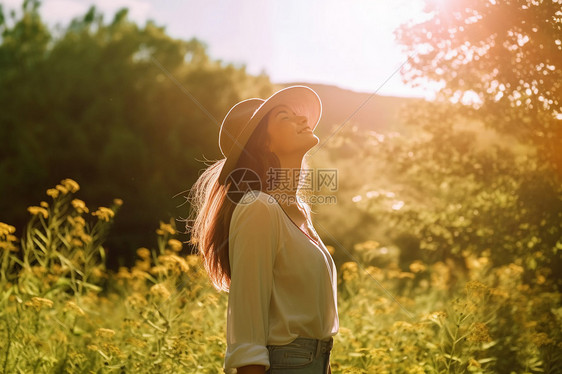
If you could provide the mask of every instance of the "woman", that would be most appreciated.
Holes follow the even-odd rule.
[[[227,345],[224,366],[225,373],[286,373],[331,373],[329,359],[334,335],[338,332],[339,324],[337,309],[336,269],[330,254],[313,228],[308,205],[303,201],[298,176],[306,164],[304,156],[320,140],[312,133],[321,117],[322,106],[318,95],[310,88],[303,86],[293,86],[280,90],[266,100],[254,98],[242,101],[232,107],[222,122],[219,138],[219,146],[225,158],[211,165],[197,180],[190,193],[195,218],[191,229],[192,241],[203,256],[205,267],[215,288],[229,292],[227,316]]]

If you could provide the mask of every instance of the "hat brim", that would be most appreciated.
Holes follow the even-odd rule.
[[[317,126],[322,114],[322,103],[317,93],[309,87],[297,85],[288,87],[278,91],[263,102],[256,110],[250,119],[244,127],[235,141],[233,147],[229,153],[219,175],[219,184],[224,185],[228,176],[234,169],[250,137],[259,123],[270,110],[279,105],[287,105],[298,115],[305,115],[308,119],[308,123],[313,131]]]

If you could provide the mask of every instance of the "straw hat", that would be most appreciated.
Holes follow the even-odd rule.
[[[307,117],[309,125],[313,132],[318,124],[322,111],[322,103],[317,93],[309,87],[298,85],[279,90],[267,99],[253,98],[242,101],[233,106],[229,111],[222,122],[219,134],[219,148],[226,159],[219,176],[219,183],[224,185],[228,176],[234,169],[247,142],[259,123],[270,110],[279,105],[287,105],[298,115],[303,115]]]

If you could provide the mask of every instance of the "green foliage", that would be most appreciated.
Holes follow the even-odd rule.
[[[324,147],[319,164],[338,168],[339,174],[338,209],[343,215],[319,214],[327,232],[335,232],[345,247],[352,248],[350,241],[375,239],[399,254],[401,268],[406,269],[411,262],[420,259],[428,263],[443,261],[456,270],[455,281],[466,278],[465,254],[488,254],[495,267],[514,262],[523,267],[527,281],[532,282],[537,271],[553,291],[562,288],[562,240],[562,178],[560,72],[554,65],[561,55],[559,5],[552,2],[510,2],[501,0],[489,2],[452,1],[447,2],[427,0],[426,5],[427,19],[419,24],[406,24],[397,31],[398,39],[412,56],[403,72],[403,78],[413,86],[427,80],[443,84],[436,100],[413,103],[403,111],[404,120],[412,129],[409,136],[397,133],[380,134],[346,127]],[[477,94],[478,100],[472,104],[467,100],[469,91]]]
[[[110,273],[105,269],[102,242],[120,201],[112,209],[101,207],[91,213],[85,203],[73,196],[80,186],[68,178],[47,192],[53,201],[28,208],[32,216],[22,237],[18,242],[14,227],[0,222],[0,247],[2,258],[0,285],[0,366],[3,372],[66,373],[82,372],[189,373],[215,373],[221,370],[225,351],[226,293],[217,293],[208,279],[200,258],[195,255],[182,255],[182,243],[174,238],[177,234],[174,224],[161,222],[156,231],[157,243],[156,249],[138,248],[135,266]],[[451,288],[447,285],[454,271],[441,262],[427,265],[418,260],[403,272],[393,260],[383,268],[367,265],[364,261],[343,263],[338,270],[340,332],[336,335],[331,361],[333,373],[492,373],[496,372],[553,373],[562,370],[562,334],[559,327],[562,322],[562,301],[559,293],[548,292],[543,282],[525,283],[523,267],[513,263],[493,268],[489,256],[471,256],[465,258],[469,268],[468,279]],[[355,245],[359,258],[368,258],[367,253],[379,248],[379,242],[369,241]],[[328,248],[337,256],[341,249]]]
[[[382,243],[388,254],[378,257],[374,264],[385,266],[385,259],[398,251],[400,267],[406,270],[412,261],[421,260],[426,263],[444,261],[457,269],[457,278],[462,279],[467,271],[465,255],[488,255],[494,266],[502,266],[514,262],[523,267],[530,282],[538,271],[554,290],[561,290],[562,257],[560,252],[562,233],[562,182],[549,168],[540,165],[539,157],[518,143],[484,130],[483,126],[458,119],[456,126],[448,125],[448,117],[439,117],[431,132],[422,132],[417,138],[407,138],[394,133],[389,136],[350,129],[343,130],[335,142],[319,153],[320,161],[338,169],[340,183],[337,193],[339,215],[329,206],[317,206],[318,220],[322,231],[333,234],[333,239],[344,237],[354,240],[375,240]],[[345,159],[339,155],[347,142],[356,145],[356,157]],[[354,243],[340,241],[345,248],[352,248]],[[438,111],[428,103],[427,112]]]
[[[142,28],[127,19],[127,9],[119,10],[110,22],[103,22],[103,16],[93,7],[56,33],[49,30],[41,20],[39,2],[29,2],[23,7],[20,19],[0,22],[0,100],[2,107],[0,114],[0,197],[0,220],[14,222],[19,229],[25,222],[24,207],[40,198],[35,185],[50,185],[67,176],[93,187],[84,193],[87,200],[100,204],[116,195],[127,201],[115,222],[116,230],[108,239],[109,251],[115,250],[110,257],[114,261],[132,257],[135,248],[151,240],[149,232],[153,219],[166,219],[178,215],[174,196],[193,183],[203,165],[199,161],[203,158],[213,159],[220,156],[216,140],[220,124],[217,120],[236,102],[249,96],[264,96],[274,89],[266,76],[248,76],[244,68],[211,60],[203,43],[195,38],[187,41],[172,38],[167,35],[164,28],[149,20]]]
[[[64,373],[125,371],[130,372],[214,372],[222,364],[224,344],[222,337],[226,297],[216,294],[207,280],[202,264],[196,256],[181,257],[182,243],[173,237],[177,233],[172,223],[161,223],[157,231],[157,250],[139,248],[137,264],[131,268],[121,267],[117,273],[107,273],[102,242],[121,202],[117,199],[112,208],[101,207],[91,213],[84,201],[72,197],[79,187],[77,183],[67,179],[46,193],[53,198],[52,203],[43,202],[28,209],[32,216],[20,241],[16,238],[14,226],[0,223],[0,247],[2,258],[0,285],[0,365],[2,372]]]
[[[562,58],[562,12],[557,1],[472,1],[466,0],[444,1],[425,0],[425,10],[428,16],[425,21],[417,24],[407,23],[396,31],[397,38],[412,57],[403,71],[403,79],[414,85],[429,81],[438,82],[442,87],[437,98],[446,101],[463,101],[472,95],[478,98],[479,103],[457,108],[457,112],[482,121],[489,127],[514,136],[520,140],[537,148],[540,161],[549,165],[558,175],[562,175],[562,154],[560,150],[562,135],[562,100],[561,93],[562,71],[558,65]]]

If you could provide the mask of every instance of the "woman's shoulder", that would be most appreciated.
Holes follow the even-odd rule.
[[[279,213],[274,204],[275,200],[268,194],[258,191],[248,191],[239,202],[233,211],[229,234],[232,241],[241,236],[261,240],[265,242],[270,241],[272,244],[271,248],[279,248],[278,242],[281,230]]]
[[[250,190],[245,193],[237,204],[233,213],[233,217],[243,214],[270,216],[277,214],[276,200],[270,195],[264,192],[257,190]]]
[[[277,203],[275,199],[270,195],[262,191],[258,190],[248,190],[243,196],[238,204],[250,204],[255,201],[259,201],[260,203],[265,204],[269,206],[273,206]]]

